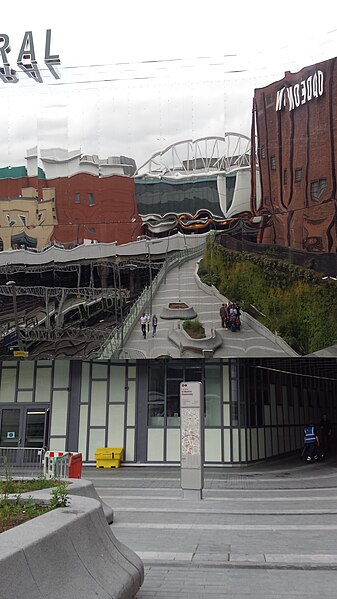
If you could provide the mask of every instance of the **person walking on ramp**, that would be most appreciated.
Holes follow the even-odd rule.
[[[140,319],[141,330],[143,335],[143,338],[146,339],[146,334],[147,322],[147,318],[145,314],[146,313],[143,313]]]
[[[220,312],[221,324],[222,328],[225,328],[226,313],[226,309],[225,304],[222,304],[220,308]]]
[[[157,327],[158,323],[158,319],[155,313],[152,317],[152,336],[153,338],[156,334]]]

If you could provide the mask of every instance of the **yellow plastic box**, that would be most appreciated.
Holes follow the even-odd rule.
[[[96,468],[119,468],[121,461],[123,458],[123,448],[97,448],[95,452]]]

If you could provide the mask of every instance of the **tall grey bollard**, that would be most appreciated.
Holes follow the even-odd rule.
[[[202,384],[199,382],[185,382],[180,384],[180,402],[181,424],[181,487],[183,491],[183,497],[187,499],[202,499],[202,491],[204,484],[204,471],[203,425],[204,416],[203,411],[203,401]]]

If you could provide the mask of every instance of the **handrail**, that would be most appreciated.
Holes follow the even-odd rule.
[[[26,447],[6,447],[0,446],[0,476],[4,470],[5,473],[8,466],[17,475],[18,472],[24,476],[28,475],[34,477],[41,473],[43,466],[46,449],[43,447],[38,448]]]
[[[115,328],[100,349],[97,358],[102,359],[119,358],[122,347],[127,339],[139,318],[145,306],[149,304],[151,296],[153,297],[164,278],[166,282],[167,272],[189,260],[194,257],[204,253],[206,245],[204,241],[201,244],[191,249],[186,249],[175,253],[166,259],[164,266],[157,274],[150,285],[146,287],[135,303],[134,303],[124,321],[119,327]]]

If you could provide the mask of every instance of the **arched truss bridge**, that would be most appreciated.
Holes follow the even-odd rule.
[[[177,178],[194,175],[201,176],[207,174],[226,173],[239,168],[250,166],[251,143],[250,138],[242,134],[231,132],[226,132],[223,137],[216,136],[204,137],[195,140],[189,139],[174,143],[155,153],[142,165],[138,169],[135,175],[140,177]]]

